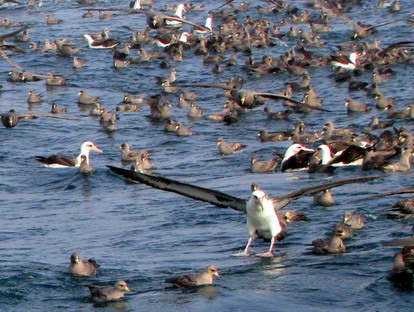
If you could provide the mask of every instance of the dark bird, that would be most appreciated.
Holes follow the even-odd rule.
[[[196,84],[192,85],[181,85],[177,87],[189,87],[212,88],[218,88],[229,92],[230,97],[238,104],[245,109],[252,109],[259,106],[263,105],[266,98],[267,99],[282,100],[313,110],[317,110],[321,111],[330,112],[328,110],[313,106],[294,99],[280,94],[265,92],[260,92],[246,89],[238,88],[232,88],[232,87],[213,84]]]
[[[206,31],[210,31],[208,28],[180,18],[176,16],[171,16],[162,14],[162,13],[151,10],[149,11],[145,11],[137,9],[88,9],[94,11],[112,11],[127,12],[133,14],[145,14],[148,27],[152,29],[159,29],[168,26],[168,22],[174,21],[183,23],[188,24],[198,29]]]
[[[21,120],[35,119],[39,118],[38,117],[32,114],[20,114],[16,113],[14,109],[10,109],[8,113],[2,114],[0,115],[1,119],[2,125],[7,128],[12,128],[16,126]]]

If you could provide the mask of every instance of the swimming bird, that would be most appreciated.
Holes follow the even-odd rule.
[[[275,170],[276,168],[279,164],[279,157],[277,157],[269,161],[260,161],[258,156],[252,156],[251,160],[250,169],[251,172],[254,173],[269,172]]]
[[[88,46],[89,48],[94,49],[110,49],[115,47],[119,45],[120,43],[119,41],[110,38],[101,40],[94,40],[90,34],[83,34],[84,38],[87,40]]]
[[[54,25],[59,24],[63,22],[61,19],[56,19],[51,16],[53,15],[48,15],[50,14],[46,15],[46,21],[47,25]]]
[[[51,111],[52,114],[65,113],[67,113],[67,109],[65,108],[59,108],[57,103],[53,102],[52,104]]]
[[[122,150],[121,159],[124,161],[135,161],[136,159],[140,159],[144,156],[147,155],[147,156],[151,155],[151,151],[147,150],[132,150],[130,149],[130,145],[126,142],[125,142],[120,145],[119,149]]]
[[[44,96],[38,93],[36,93],[32,90],[28,92],[28,97],[27,102],[30,103],[38,103],[42,101],[42,97]]]
[[[240,151],[246,147],[246,145],[239,143],[231,143],[225,142],[223,138],[218,138],[217,143],[218,148],[220,152],[220,154],[225,155],[229,155],[234,153]]]
[[[51,74],[53,73],[48,73],[46,79],[46,85],[53,86],[58,86],[65,85],[67,80],[64,76],[56,75]]]
[[[205,268],[201,274],[193,275],[185,275],[167,279],[165,282],[168,283],[173,284],[178,287],[182,288],[199,286],[204,285],[209,285],[213,284],[214,280],[214,276],[220,277],[219,271],[218,271],[217,267],[213,265],[209,265],[209,266]]]
[[[266,129],[262,129],[258,134],[257,136],[258,136],[261,142],[275,142],[279,141],[290,140],[292,137],[291,133],[287,132],[273,133],[268,133]]]
[[[405,147],[402,153],[399,161],[395,163],[384,165],[383,168],[384,171],[393,172],[402,172],[409,171],[411,167],[412,151],[411,147]]]
[[[331,55],[331,59],[330,62],[332,66],[342,68],[349,70],[353,70],[356,69],[358,56],[360,55],[359,52],[353,52],[348,56],[347,56],[341,52],[339,54],[335,55]]]
[[[414,279],[413,266],[414,268],[414,247],[409,245],[413,245],[408,243],[408,245],[404,246],[401,251],[400,251],[394,255],[393,266],[387,277],[387,279],[394,283],[395,286],[406,288],[412,288]],[[395,245],[384,243],[383,246],[399,246]]]
[[[189,136],[193,135],[193,131],[188,127],[180,123],[179,122],[176,126],[176,130],[175,132],[177,136]]]
[[[84,67],[86,63],[86,60],[79,59],[78,57],[74,56],[73,59],[73,63],[72,67],[78,69]]]
[[[362,103],[362,102],[355,100],[349,97],[346,100],[345,105],[347,109],[348,112],[364,112],[369,110],[372,108],[371,105]]]
[[[83,260],[82,261],[80,257],[77,253],[73,253],[70,257],[70,264],[68,270],[69,273],[72,274],[86,276],[90,276],[96,273],[98,268],[101,266],[97,264],[95,260],[91,259]]]
[[[352,229],[361,229],[365,226],[364,221],[365,223],[365,215],[356,213],[345,212],[343,218],[343,223],[348,225],[351,226]]]
[[[97,103],[100,99],[99,97],[92,97],[88,96],[86,91],[82,90],[80,91],[79,92],[78,103],[81,104],[93,104]]]
[[[209,203],[224,208],[231,208],[248,214],[247,223],[249,234],[249,239],[245,249],[240,255],[248,255],[256,231],[259,236],[272,240],[268,251],[260,256],[272,256],[273,247],[277,236],[281,233],[282,227],[276,214],[276,211],[284,207],[292,201],[306,195],[310,195],[328,188],[331,188],[350,183],[368,182],[379,177],[368,177],[336,181],[309,187],[295,191],[280,197],[270,199],[266,193],[258,189],[257,185],[253,184],[251,197],[248,201],[214,190],[205,188],[160,176],[149,175],[111,166],[107,166],[111,171],[126,178],[132,182],[141,183],[166,191],[172,192],[197,200]]]
[[[90,151],[95,151],[100,153],[104,152],[100,149],[90,141],[87,141],[83,143],[82,142],[80,154],[75,158],[70,158],[63,156],[57,155],[53,155],[48,157],[40,156],[35,156],[36,160],[44,165],[45,167],[56,168],[79,167],[81,163],[81,155],[85,155],[87,159],[87,164],[89,164],[89,155]]]
[[[21,120],[35,119],[39,118],[38,117],[32,114],[20,114],[16,113],[14,109],[10,109],[8,113],[2,114],[0,114],[2,125],[7,128],[12,128],[16,126]]]
[[[81,52],[81,50],[77,48],[72,47],[67,41],[68,40],[62,39],[64,40],[57,40],[54,42],[56,45],[57,52],[62,56],[66,57],[70,57],[76,54],[77,53]]]
[[[345,244],[341,236],[336,232],[330,237],[325,239],[319,239],[312,241],[313,248],[313,252],[317,253],[318,254],[323,254],[340,253],[345,252],[346,248]]]
[[[314,149],[308,148],[303,145],[298,143],[294,143],[287,149],[281,162],[281,171],[283,172],[289,169],[294,170],[308,168],[311,156],[314,152]]]
[[[125,281],[118,281],[113,287],[109,286],[101,286],[89,285],[88,287],[93,300],[96,302],[101,303],[122,299],[124,297],[124,293],[125,291],[130,292],[128,285]]]
[[[78,172],[85,174],[89,174],[95,171],[95,169],[89,164],[88,164],[86,155],[81,155],[81,162],[79,167]]]
[[[335,201],[331,190],[330,189],[326,189],[324,190],[314,194],[313,197],[313,203],[317,205],[320,205],[325,207],[329,207],[335,204]]]

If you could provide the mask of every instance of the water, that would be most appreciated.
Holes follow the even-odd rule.
[[[349,203],[349,200],[389,190],[411,187],[410,174],[391,174],[367,184],[344,186],[334,190],[337,204],[329,210],[312,205],[309,196],[296,201],[288,208],[306,212],[311,220],[290,225],[288,238],[276,245],[276,258],[270,259],[230,257],[234,253],[240,251],[248,240],[243,214],[127,182],[107,171],[106,165],[121,166],[119,144],[128,142],[135,148],[152,149],[157,173],[225,192],[243,198],[248,198],[251,182],[259,182],[264,190],[275,196],[300,188],[333,180],[376,174],[341,168],[332,176],[304,172],[263,174],[252,174],[248,172],[250,158],[254,153],[270,159],[272,152],[283,152],[290,142],[260,144],[256,136],[258,130],[280,131],[290,129],[295,120],[303,120],[311,131],[319,131],[324,122],[331,120],[339,127],[352,127],[361,131],[374,115],[385,116],[378,111],[348,116],[343,105],[349,93],[346,85],[333,82],[333,72],[330,67],[310,69],[313,85],[332,113],[313,112],[307,115],[296,115],[289,121],[268,121],[260,108],[250,112],[238,123],[229,126],[203,119],[189,120],[184,109],[173,108],[173,118],[191,126],[196,136],[179,138],[164,132],[162,124],[149,121],[146,107],[139,113],[121,113],[116,133],[109,134],[102,130],[97,120],[80,111],[76,103],[79,90],[87,90],[89,95],[101,97],[103,106],[113,109],[121,101],[124,91],[147,97],[161,92],[153,77],[168,75],[168,70],[159,69],[159,60],[119,70],[113,69],[111,56],[107,50],[89,50],[81,37],[85,32],[97,33],[108,26],[112,37],[126,42],[131,33],[120,26],[126,25],[143,30],[146,19],[140,15],[121,15],[111,20],[81,19],[86,7],[73,2],[53,3],[45,0],[38,9],[28,9],[24,6],[0,10],[0,18],[31,23],[31,40],[37,42],[67,38],[83,49],[80,57],[87,60],[87,67],[73,72],[70,59],[31,52],[25,44],[26,54],[9,54],[16,63],[33,72],[71,75],[67,86],[46,89],[44,81],[12,84],[6,81],[8,71],[14,68],[3,60],[0,64],[3,89],[0,99],[2,113],[14,108],[18,112],[48,114],[52,100],[69,110],[66,119],[41,118],[23,122],[13,129],[0,128],[0,193],[2,205],[0,211],[0,311],[89,311],[100,310],[151,311],[246,311],[281,310],[332,311],[401,310],[413,305],[412,292],[396,289],[386,279],[395,249],[380,245],[384,241],[410,235],[411,220],[386,220],[382,208],[392,205],[398,198],[386,198]],[[345,211],[359,211],[368,214],[367,227],[347,243],[347,252],[338,256],[317,256],[308,251],[310,242],[327,234]],[[84,140],[93,140],[105,154],[91,154],[91,163],[98,170],[87,178],[78,174],[76,169],[47,169],[34,162],[34,156],[56,153],[75,155]],[[177,69],[179,82],[213,83],[236,75],[246,76],[241,67],[248,55],[238,54],[239,67],[228,69],[218,77],[211,74],[212,65],[203,65],[201,58],[187,51],[185,61],[172,64]],[[214,286],[191,290],[171,289],[162,281],[172,276],[196,271],[210,264],[215,264],[223,275]],[[132,290],[125,302],[95,307],[89,295],[86,284],[112,284],[121,279],[128,281]],[[395,96],[399,110],[411,102],[413,84],[410,66],[394,65],[396,75],[380,87],[387,96]],[[410,1],[402,1],[403,11],[391,15],[386,9],[374,9],[375,1],[367,1],[361,7],[355,6],[349,16],[356,21],[374,23],[398,19],[410,13]],[[101,266],[98,275],[88,278],[72,278],[66,273],[70,254],[76,251],[84,258],[94,258]],[[382,46],[412,39],[412,29],[402,22],[384,28],[367,40],[382,39]],[[286,74],[249,78],[245,87],[263,91],[282,91],[285,82],[298,79]],[[348,24],[335,18],[332,33],[321,36],[329,45],[313,51],[326,55],[335,45],[347,43],[352,32]],[[198,104],[210,114],[220,111],[225,99],[217,89],[200,89]],[[225,157],[218,156],[215,142],[219,136],[249,145],[242,153]],[[203,11],[191,11],[186,15],[189,20],[203,24],[208,11],[218,5],[210,0]],[[43,104],[27,106],[26,100],[29,89],[44,94]],[[289,48],[277,48],[252,51],[257,60],[265,53],[277,57]],[[102,1],[94,7],[126,7],[125,1]],[[45,14],[64,19],[61,25],[46,26]],[[268,244],[256,239],[253,250],[260,253],[268,248]],[[352,97],[374,104],[363,92],[353,92]],[[239,16],[250,15],[258,19],[257,11],[253,7]],[[267,105],[277,111],[281,104],[268,100]],[[359,79],[370,82],[372,72],[366,72]],[[178,97],[170,94],[167,98],[176,106]],[[402,121],[395,125],[411,128],[410,122]],[[279,22],[282,16],[262,16]],[[290,49],[297,40],[286,39]],[[168,2],[160,1],[155,6],[159,8]],[[303,9],[305,2],[294,3]],[[10,31],[2,27],[1,33]],[[289,26],[282,26],[284,33]]]

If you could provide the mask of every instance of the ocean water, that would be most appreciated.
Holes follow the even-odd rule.
[[[376,104],[362,92],[348,92],[347,84],[335,83],[330,66],[309,69],[313,85],[329,111],[293,115],[289,120],[276,122],[267,119],[261,107],[246,113],[238,123],[229,125],[204,119],[188,119],[187,110],[177,108],[177,94],[165,95],[172,104],[172,117],[191,127],[195,134],[190,137],[179,137],[163,131],[163,123],[148,120],[149,110],[146,106],[139,113],[120,113],[116,133],[106,133],[95,119],[77,106],[78,91],[85,90],[92,96],[100,96],[102,105],[113,111],[126,92],[148,97],[162,92],[154,77],[168,75],[170,69],[161,69],[159,60],[132,65],[124,69],[113,69],[109,50],[90,50],[81,36],[86,33],[97,33],[108,27],[112,37],[126,43],[131,34],[122,25],[142,30],[146,27],[145,16],[120,13],[113,19],[80,18],[87,8],[74,1],[56,3],[44,0],[39,7],[29,8],[25,5],[7,6],[0,10],[0,18],[29,23],[34,26],[29,30],[32,43],[66,38],[83,50],[78,56],[88,61],[86,67],[73,71],[71,60],[52,53],[38,53],[29,50],[28,44],[18,43],[27,53],[6,53],[26,70],[42,74],[52,73],[68,76],[67,86],[46,88],[45,82],[9,83],[6,75],[14,67],[1,58],[0,63],[0,106],[2,114],[12,108],[21,113],[29,112],[40,115],[39,119],[24,121],[12,129],[0,128],[0,311],[187,311],[377,311],[408,310],[413,304],[413,292],[396,288],[386,280],[396,248],[383,247],[382,242],[410,235],[412,220],[388,220],[383,209],[393,205],[400,196],[358,200],[382,192],[411,187],[411,172],[387,174],[372,182],[342,186],[333,190],[337,205],[327,209],[314,205],[310,197],[300,198],[287,208],[306,212],[310,221],[291,224],[287,238],[275,245],[276,258],[236,257],[230,256],[243,249],[248,238],[243,214],[129,182],[109,172],[105,165],[121,166],[119,144],[128,142],[135,148],[152,150],[156,173],[176,179],[219,190],[241,198],[249,198],[250,183],[256,182],[272,196],[279,196],[300,188],[336,180],[382,174],[377,172],[363,172],[358,168],[338,168],[333,175],[311,174],[305,171],[285,173],[251,174],[249,168],[251,155],[258,155],[270,160],[272,152],[283,153],[292,142],[260,143],[256,133],[263,128],[273,132],[291,129],[295,120],[303,120],[310,131],[320,131],[325,121],[332,121],[339,127],[351,127],[359,131],[367,127],[373,115],[385,119],[385,113],[374,109],[367,113],[347,115],[344,105],[347,96],[372,104]],[[203,64],[203,59],[189,50],[183,62],[173,62],[171,67],[177,69],[178,83],[213,83],[236,76],[248,78],[244,87],[261,91],[282,91],[286,82],[300,80],[287,73],[248,77],[241,67],[249,56],[240,52],[237,57],[239,66],[228,68],[220,75],[211,74],[212,64]],[[346,241],[347,251],[341,255],[319,256],[309,252],[309,245],[315,239],[325,237],[346,211],[366,213],[366,228],[357,231],[357,236]],[[90,139],[103,150],[103,154],[91,153],[91,163],[97,171],[88,176],[80,175],[75,168],[61,169],[45,168],[33,159],[37,155],[62,154],[75,157],[82,142]],[[412,67],[398,64],[392,67],[396,74],[380,86],[385,95],[396,97],[396,106],[400,110],[413,102]],[[170,288],[163,280],[176,275],[197,272],[209,264],[217,265],[222,275],[213,286],[187,290]],[[347,15],[354,20],[372,24],[404,18],[411,12],[411,1],[402,1],[402,11],[391,14],[387,8],[377,9],[375,1],[364,1]],[[92,302],[86,284],[111,285],[120,280],[127,280],[132,290],[124,301],[98,306]],[[348,23],[336,17],[332,22],[333,30],[320,36],[327,45],[310,50],[327,56],[337,45],[349,43],[352,30]],[[381,48],[396,42],[413,40],[413,29],[402,21],[382,28],[367,40],[381,39]],[[77,251],[84,258],[93,258],[102,266],[96,276],[76,279],[66,273],[70,255]],[[226,98],[219,89],[194,89],[199,97],[197,103],[209,115],[221,110]],[[216,143],[218,137],[248,145],[241,153],[223,157],[218,154]],[[295,45],[298,39],[282,39],[287,45],[251,51],[257,61],[264,53],[276,58]],[[203,25],[208,12],[223,2],[209,1],[194,1],[205,6],[204,10],[187,12],[189,20]],[[238,15],[241,21],[247,15],[279,22],[283,15],[259,15],[254,6],[267,4],[260,1]],[[49,113],[51,101],[68,110],[63,119],[43,117]],[[93,8],[127,8],[128,2],[99,1]],[[27,93],[31,90],[44,94],[41,104],[27,105]],[[63,24],[47,26],[45,20],[46,13],[63,20]],[[256,252],[267,251],[268,243],[256,239],[253,247]],[[267,100],[266,105],[275,111],[282,109],[281,103]],[[404,126],[411,130],[413,121],[401,120],[394,125],[398,128]],[[319,11],[305,6],[305,1],[289,3],[310,10],[315,17]],[[371,83],[372,71],[366,71],[358,79]],[[174,4],[166,1],[156,1],[155,9]],[[150,51],[162,52],[161,47],[145,46]],[[6,33],[15,28],[2,28],[0,33]],[[218,19],[214,21],[215,30],[222,21]],[[290,26],[286,25],[280,28],[286,33]],[[227,61],[232,51],[223,54]],[[310,30],[306,24],[296,27]]]

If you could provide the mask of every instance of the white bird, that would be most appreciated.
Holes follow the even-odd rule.
[[[251,254],[250,248],[257,232],[266,239],[270,237],[271,241],[268,252],[257,255],[263,257],[274,257],[273,250],[277,235],[281,233],[282,229],[272,201],[266,193],[256,188],[256,185],[252,185],[252,195],[246,205],[247,215],[247,226],[249,237],[248,242],[243,252],[235,254],[237,256],[247,256]]]
[[[83,155],[86,156],[86,161],[89,165],[89,151],[95,151],[100,153],[104,152],[96,146],[91,141],[85,141],[81,146],[81,150],[79,155],[75,158],[70,158],[63,156],[57,155],[53,155],[48,157],[40,156],[35,156],[36,160],[43,164],[45,167],[56,168],[79,167],[81,163],[81,159]]]

